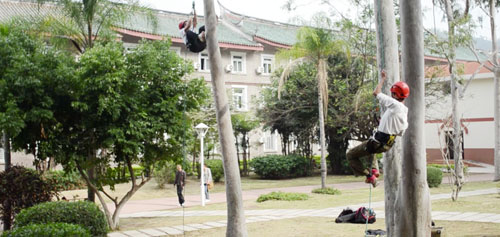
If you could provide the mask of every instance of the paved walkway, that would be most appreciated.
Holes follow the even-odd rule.
[[[145,200],[132,200],[127,202],[121,211],[120,215],[142,212],[166,210],[179,208],[177,197],[168,197],[166,198],[160,198]],[[275,191],[289,192],[306,193],[311,193],[312,190],[321,186],[319,185],[312,185],[308,186],[288,187],[250,190],[241,191],[243,200],[256,200],[260,195],[269,193]],[[328,185],[329,186],[341,190],[347,190],[365,188],[369,188],[368,184],[361,182],[353,182],[349,183],[343,183]],[[467,177],[467,182],[489,181],[493,180],[493,173],[487,173],[485,174],[472,174]],[[201,205],[200,195],[186,195],[185,198],[187,207]],[[226,203],[226,194],[222,192],[223,193],[210,193],[211,204],[216,203]],[[114,204],[109,203],[108,208],[112,211],[114,211]],[[448,183],[449,179],[443,176],[443,183]],[[383,181],[380,180],[378,188],[383,188]],[[360,181],[364,179],[360,177]]]
[[[336,218],[345,207],[336,207],[321,209],[279,209],[249,210],[245,211],[246,219],[247,223],[277,220],[301,217],[323,217]],[[227,220],[208,222],[197,224],[192,224],[153,228],[110,233],[108,236],[113,237],[121,237],[136,236],[141,237],[175,235],[180,235],[186,232],[222,227],[227,226]],[[432,213],[433,220],[456,221],[468,221],[494,223],[500,223],[500,214],[496,213],[460,212],[450,212],[436,211]],[[213,216],[227,216],[226,210],[217,210],[215,211],[178,211],[155,211],[121,215],[122,218],[136,218],[176,216]],[[498,188],[487,189],[463,192],[460,192],[460,197],[465,197],[498,193]],[[435,195],[431,195],[431,200],[436,200],[449,198],[450,194],[439,194]],[[384,207],[384,201],[371,203],[371,207],[378,209]],[[349,206],[353,209],[363,206],[368,206],[368,202]],[[384,218],[385,215],[383,211],[378,210],[377,213],[378,218]]]

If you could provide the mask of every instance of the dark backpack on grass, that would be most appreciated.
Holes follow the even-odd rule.
[[[366,223],[366,222],[368,218],[368,223],[374,223],[376,220],[376,215],[373,209],[369,208],[361,207],[359,209],[354,212],[354,211],[348,208],[343,210],[336,219],[335,222],[338,223],[358,223],[362,224]]]

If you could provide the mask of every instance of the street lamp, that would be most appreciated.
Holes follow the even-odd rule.
[[[200,186],[201,192],[201,202],[202,206],[205,206],[205,196],[204,177],[204,136],[205,136],[207,132],[209,127],[203,123],[199,123],[195,128],[196,131],[200,140],[200,172],[201,182]]]

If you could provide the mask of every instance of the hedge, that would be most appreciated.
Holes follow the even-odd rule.
[[[430,188],[435,187],[439,187],[442,181],[443,173],[441,170],[441,169],[434,167],[429,167],[431,166],[427,167],[427,179],[428,185]]]
[[[5,232],[0,236],[5,237],[24,237],[28,236],[39,237],[65,237],[69,236],[74,237],[91,237],[90,232],[86,229],[78,225],[65,223],[50,223],[46,224],[32,224],[17,228],[13,230]]]
[[[62,223],[76,224],[81,226],[88,230],[93,236],[106,236],[108,229],[107,221],[104,214],[97,205],[91,202],[84,201],[72,202],[59,201],[57,202],[53,202],[43,203],[23,210],[16,216],[15,227],[17,228],[33,224]]]
[[[211,171],[212,173],[212,178],[214,181],[215,182],[219,182],[224,175],[224,172],[222,160],[218,160],[213,159],[209,160],[204,161],[204,162]]]
[[[269,179],[277,179],[299,177],[310,175],[311,171],[310,163],[306,158],[296,155],[289,155],[285,156],[281,155],[267,155],[269,156],[255,157],[250,164],[256,174],[262,178]]]
[[[58,170],[56,171],[47,171],[43,174],[43,178],[51,182],[55,187],[57,191],[64,191],[69,190],[82,189],[86,188],[86,183],[78,172],[66,172],[62,170]]]
[[[306,200],[310,197],[306,194],[302,193],[287,193],[279,191],[277,192],[272,192],[268,194],[264,194],[259,196],[259,197],[256,202],[262,202],[271,200],[290,201],[302,200]]]

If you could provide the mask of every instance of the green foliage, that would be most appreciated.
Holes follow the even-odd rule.
[[[44,172],[43,177],[46,181],[47,180],[54,185],[56,190],[59,191],[64,191],[78,189],[82,189],[86,187],[86,184],[79,173],[74,171],[70,172],[66,172],[61,170],[52,170]]]
[[[55,155],[55,148],[50,139],[57,136],[61,128],[58,116],[68,116],[68,110],[71,99],[72,86],[75,82],[74,71],[74,58],[67,54],[49,47],[40,39],[21,29],[12,26],[0,36],[0,95],[0,130],[6,131],[11,138],[13,151],[23,149],[41,159]],[[37,146],[37,153],[33,148]]]
[[[285,156],[279,155],[269,155],[267,156],[257,157],[252,160],[251,166],[256,174],[265,179],[280,179],[285,178],[300,177],[305,176],[310,174],[311,170],[308,160],[301,156],[297,155],[289,155]]]
[[[89,231],[82,227],[78,225],[65,223],[48,223],[46,224],[32,224],[17,228],[11,231],[5,232],[2,235],[2,237],[24,237],[28,236],[45,237],[64,237],[68,236],[77,237],[90,237],[91,235]]]
[[[271,200],[290,201],[302,200],[306,200],[310,197],[306,194],[302,193],[287,193],[279,191],[277,192],[272,192],[268,194],[264,194],[259,196],[257,200],[258,203]]]
[[[2,204],[8,200],[11,205],[11,210],[5,209],[5,206],[0,205],[0,213],[2,213],[3,217],[13,219],[22,209],[30,207],[39,203],[50,201],[55,194],[55,188],[51,183],[44,180],[36,171],[19,166],[13,166],[6,171],[0,172],[0,203]]]
[[[219,182],[224,175],[224,172],[222,160],[210,159],[212,160],[207,160],[204,162],[211,171],[212,173],[212,177],[214,181],[215,182]]]
[[[443,172],[438,168],[428,166],[427,169],[427,179],[428,185],[430,188],[437,187],[442,183]]]
[[[40,204],[23,210],[17,215],[15,223],[15,228],[26,226],[33,224],[64,223],[74,224],[82,226],[92,234],[92,236],[106,236],[108,230],[107,227],[108,227],[104,213],[99,208],[97,205],[91,202],[84,201],[76,202],[70,202],[60,201],[58,202],[49,202]]]
[[[443,171],[444,169],[446,173],[447,172],[451,172],[450,171],[455,169],[455,168],[454,164],[450,164],[450,166],[449,166],[445,164],[429,164],[426,166],[430,167],[434,167],[439,169]],[[466,172],[468,171],[468,167],[467,165],[463,165],[464,172]]]
[[[174,162],[168,161],[163,164],[156,167],[153,173],[155,181],[157,182],[158,188],[164,189],[162,188],[164,188],[166,184],[173,184],[175,181],[175,177],[176,165]]]
[[[112,180],[113,184],[120,183],[126,183],[130,181],[131,180],[131,176],[128,167],[120,166],[116,167],[109,167],[106,171],[106,175],[107,179]],[[132,169],[135,177],[138,178],[143,176],[141,175],[145,175],[145,168],[139,165],[132,165]]]
[[[334,195],[340,195],[341,193],[341,191],[337,189],[327,187],[327,188],[322,189],[322,188],[313,189],[312,192],[313,193],[321,194]]]

